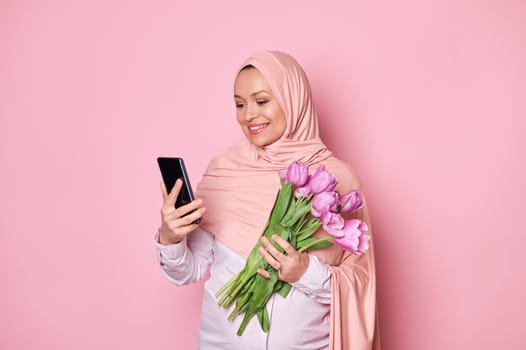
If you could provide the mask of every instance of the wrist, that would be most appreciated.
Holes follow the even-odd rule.
[[[168,233],[163,233],[163,231],[160,231],[159,236],[159,243],[162,245],[172,245],[180,243],[183,239],[182,237],[172,237],[174,236]]]
[[[302,255],[303,255],[302,258],[304,264],[303,265],[303,270],[301,274],[297,280],[296,281],[296,282],[302,278],[305,274],[307,271],[309,267],[309,261],[310,263],[309,255],[307,252],[303,252]]]

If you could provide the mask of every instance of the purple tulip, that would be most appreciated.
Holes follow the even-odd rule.
[[[312,215],[318,218],[320,218],[324,213],[329,212],[336,212],[338,208],[337,206],[338,204],[339,196],[337,192],[322,192],[315,195],[312,201],[312,205],[311,210]]]
[[[319,166],[312,175],[310,179],[308,184],[310,188],[313,193],[318,194],[322,192],[332,191],[336,187],[337,183],[336,178],[332,174],[325,170],[325,166]]]
[[[344,226],[344,220],[340,214],[327,211],[321,215],[320,221],[322,222],[323,226],[326,231],[331,230],[341,230]]]
[[[356,190],[352,190],[340,198],[339,203],[338,202],[340,209],[340,213],[344,214],[348,214],[357,210],[363,208],[363,203],[358,191]]]
[[[311,194],[312,193],[309,186],[307,185],[297,188],[296,188],[294,193],[295,197],[301,197],[308,198]]]
[[[295,188],[302,187],[307,183],[308,177],[308,167],[304,163],[297,161],[293,161],[285,172],[284,170],[280,170],[279,173],[285,183],[292,182]]]
[[[367,225],[363,221],[355,219],[345,221],[343,229],[336,233],[344,235],[340,236],[336,236],[335,242],[340,246],[345,249],[355,254],[360,255],[364,254],[368,250],[370,238]],[[332,234],[329,230],[328,232]]]

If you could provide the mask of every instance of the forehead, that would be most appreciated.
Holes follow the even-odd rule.
[[[254,68],[250,68],[241,71],[236,78],[234,86],[234,91],[236,95],[246,94],[250,94],[259,91],[264,90],[268,92],[271,92],[270,86],[266,80],[263,76],[258,70]]]

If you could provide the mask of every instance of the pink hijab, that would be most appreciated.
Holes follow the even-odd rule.
[[[278,170],[287,168],[294,159],[307,164],[312,169],[323,164],[340,181],[336,189],[342,193],[359,188],[359,184],[350,167],[333,156],[319,137],[317,114],[314,108],[309,83],[304,71],[294,58],[285,53],[274,51],[261,51],[247,59],[241,66],[252,65],[264,76],[286,115],[287,127],[282,137],[272,144],[264,147],[257,147],[246,140],[215,157],[210,163],[197,188],[198,196],[204,199],[208,210],[203,220],[202,227],[215,235],[216,239],[245,258],[259,238],[265,225],[280,185]],[[331,310],[330,349],[375,349],[380,350],[376,312],[374,248],[371,239],[369,251],[363,256],[353,255],[335,246],[311,252],[330,267],[332,293]],[[358,215],[370,225],[366,210],[361,210]],[[316,235],[327,235],[321,229]]]

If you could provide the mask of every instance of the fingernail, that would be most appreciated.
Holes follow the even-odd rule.
[[[261,240],[263,242],[267,242],[267,238],[266,237],[262,237]]]

